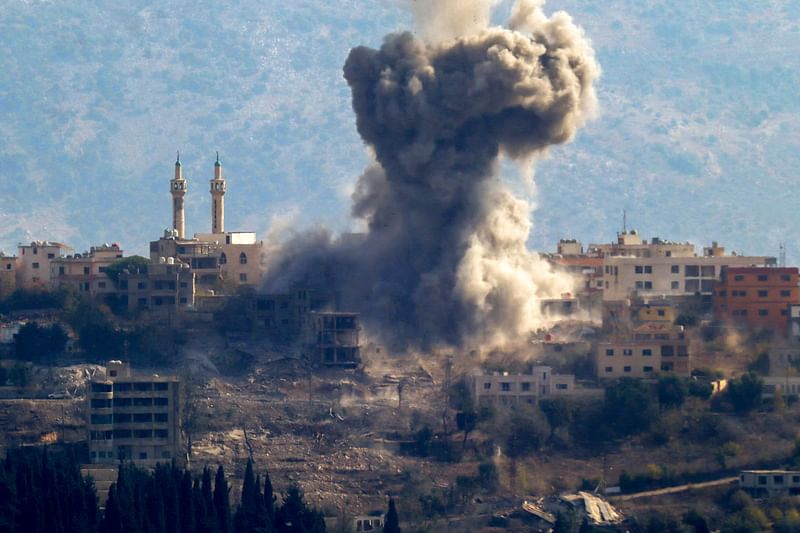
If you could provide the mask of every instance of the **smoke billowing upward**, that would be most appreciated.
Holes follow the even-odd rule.
[[[352,215],[366,222],[369,230],[361,239],[333,239],[323,231],[300,235],[283,244],[268,266],[266,290],[281,290],[291,283],[326,284],[338,292],[340,307],[361,312],[369,333],[398,348],[477,345],[497,347],[525,338],[525,334],[543,324],[539,301],[572,290],[572,279],[553,272],[547,263],[526,248],[532,208],[496,178],[500,155],[527,161],[544,153],[550,145],[569,142],[596,106],[593,82],[600,74],[590,44],[565,12],[546,17],[539,1],[519,1],[512,12],[511,29],[489,27],[486,2],[428,2],[414,8],[418,15],[429,14],[423,42],[408,32],[387,35],[381,48],[354,47],[344,65],[344,76],[351,89],[358,132],[375,153],[375,163],[360,176],[353,197]],[[441,29],[449,13],[478,26],[457,22]],[[472,4],[474,18],[462,8]]]

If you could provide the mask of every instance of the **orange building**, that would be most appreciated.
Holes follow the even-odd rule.
[[[730,267],[722,269],[720,281],[716,284],[713,293],[713,307],[715,320],[740,324],[756,329],[760,328],[772,330],[783,334],[788,331],[790,305],[799,303],[798,284],[798,267]]]

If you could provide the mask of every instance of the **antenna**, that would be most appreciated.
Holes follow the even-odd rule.
[[[786,266],[786,247],[785,243],[781,242],[779,245],[779,266],[783,268],[784,267]]]

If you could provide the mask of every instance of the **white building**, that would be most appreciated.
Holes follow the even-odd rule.
[[[530,373],[524,374],[511,374],[507,372],[496,372],[489,374],[478,371],[473,375],[472,384],[473,397],[478,405],[503,405],[510,406],[524,403],[534,405],[539,401],[546,398],[579,394],[576,388],[574,375],[553,374],[551,366],[532,366]]]
[[[61,243],[44,241],[35,241],[28,244],[19,244],[16,271],[16,287],[25,289],[38,288],[51,288],[51,261],[65,255],[71,248]]]

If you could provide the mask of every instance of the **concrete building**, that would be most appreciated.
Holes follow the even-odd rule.
[[[308,344],[311,348],[311,361],[327,366],[354,367],[360,362],[359,317],[357,313],[335,312],[309,312],[309,332],[310,336]]]
[[[610,339],[596,344],[594,358],[597,380],[617,379],[622,377],[643,378],[653,377],[660,372],[672,372],[679,375],[689,376],[691,369],[690,347],[682,326],[649,323],[633,328],[629,335],[614,336]]]
[[[288,341],[300,340],[303,335],[313,330],[311,320],[311,313],[329,311],[337,308],[335,296],[332,292],[309,287],[295,286],[285,293],[267,294],[258,294],[254,296],[253,312],[255,317],[254,323],[258,329],[262,329],[270,336],[277,340]]]
[[[624,300],[632,295],[645,296],[681,297],[690,296],[711,296],[714,286],[724,268],[774,265],[776,261],[774,257],[757,257],[729,255],[678,256],[672,255],[652,255],[648,257],[614,256],[605,256],[603,262],[603,300]],[[713,249],[705,249],[708,254],[724,253],[723,249],[718,247]]]
[[[601,257],[618,256],[644,258],[661,257],[691,257],[695,255],[695,246],[690,243],[680,243],[663,240],[657,237],[652,238],[650,242],[642,238],[636,230],[625,231],[617,234],[617,241],[607,244],[590,244],[587,249],[587,254]],[[716,247],[716,242],[712,247]]]
[[[46,289],[51,288],[51,261],[65,255],[71,248],[61,243],[42,241],[35,241],[28,244],[20,244],[18,248],[16,286],[20,288],[31,289],[35,288]]]
[[[51,287],[55,289],[65,286],[70,286],[80,293],[99,298],[117,293],[117,288],[105,272],[110,265],[119,259],[123,258],[123,251],[117,243],[90,247],[89,251],[81,254],[67,255],[53,259],[50,264],[50,277]]]
[[[152,466],[158,462],[170,462],[175,460],[182,464],[184,457],[181,432],[181,384],[177,377],[169,376],[134,374],[129,364],[111,360],[107,367],[105,375],[92,377],[87,396],[87,404],[90,459],[92,463],[116,463],[120,461],[130,461],[143,466]]]
[[[574,375],[564,375],[552,373],[552,367],[537,365],[531,367],[530,372],[525,374],[511,374],[507,372],[495,372],[490,374],[477,371],[472,378],[472,387],[473,397],[478,405],[500,405],[511,406],[523,404],[535,405],[542,399],[561,396],[577,395]]]
[[[787,375],[783,376],[778,376],[774,375],[761,377],[763,383],[762,398],[774,398],[777,392],[783,397],[794,396],[796,399],[800,394],[800,375]]]
[[[16,282],[18,258],[15,256],[6,256],[0,253],[0,298],[4,298],[13,293],[17,286]]]
[[[791,305],[800,304],[800,295],[798,291],[798,267],[747,268],[743,267],[727,267],[722,270],[719,283],[715,286],[713,298],[713,309],[715,319],[721,322],[731,323],[755,329],[768,329],[784,335],[789,333]]]
[[[160,317],[173,317],[185,310],[194,306],[196,290],[195,279],[195,274],[188,265],[170,257],[158,262],[149,264],[147,272],[123,273],[120,277],[119,287],[122,304],[127,305],[129,312],[147,311]]]
[[[785,492],[793,495],[800,494],[800,471],[772,470],[746,470],[740,472],[739,481],[739,488],[754,496],[759,497],[781,492]]]

